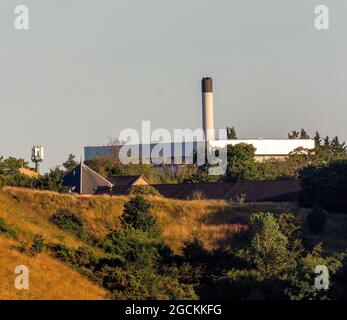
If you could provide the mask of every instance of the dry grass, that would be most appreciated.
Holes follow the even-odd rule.
[[[122,213],[123,207],[128,198],[123,196],[118,197],[102,196],[88,196],[64,195],[52,192],[37,191],[17,188],[4,188],[0,195],[0,216],[4,217],[9,224],[15,226],[21,234],[28,234],[41,233],[50,242],[61,242],[73,247],[80,245],[80,241],[62,231],[50,223],[50,216],[61,208],[65,208],[81,215],[85,221],[87,231],[97,240],[101,240],[111,231],[119,229],[119,217]],[[150,197],[152,212],[158,219],[161,226],[163,239],[178,254],[185,240],[196,237],[203,241],[207,249],[212,249],[224,242],[229,241],[233,236],[241,231],[251,213],[258,211],[287,211],[285,207],[278,209],[278,204],[231,205],[225,201],[209,200],[194,200],[188,201],[168,199],[160,197]]]
[[[127,197],[93,196],[74,196],[48,192],[8,187],[0,190],[0,215],[11,228],[15,229],[18,235],[18,241],[30,242],[35,234],[40,234],[44,236],[46,242],[61,243],[74,248],[86,244],[72,235],[60,229],[50,222],[50,217],[58,210],[64,208],[79,214],[84,218],[86,230],[97,240],[102,240],[109,232],[120,228],[119,217],[122,213],[124,203],[129,199]],[[291,212],[296,209],[284,204],[230,204],[224,201],[200,200],[185,201],[168,199],[160,197],[150,197],[152,212],[158,219],[161,227],[163,239],[178,254],[184,242],[195,237],[203,241],[206,248],[210,249],[232,243],[231,239],[244,230],[248,218],[251,213],[260,211],[265,212],[269,211],[274,213]],[[12,246],[16,243],[0,236],[0,299],[101,299],[105,297],[104,291],[73,270],[43,253],[36,258],[32,258],[19,252]],[[345,250],[347,241],[347,217],[340,215],[330,215],[327,228],[323,235],[316,235],[308,234],[308,238],[314,243],[323,241],[328,252]],[[15,265],[25,264],[31,269],[31,289],[27,291],[16,291],[13,286]],[[307,213],[302,209],[300,214],[304,221]]]
[[[65,265],[55,260],[44,253],[34,258],[28,256],[19,252],[13,248],[16,242],[0,237],[0,296],[0,300],[58,300],[62,299],[71,300],[96,300],[105,299],[106,295],[105,290],[91,283],[85,278]],[[18,275],[13,272],[18,265],[26,265],[29,269],[29,290],[17,290],[14,285],[15,279]]]

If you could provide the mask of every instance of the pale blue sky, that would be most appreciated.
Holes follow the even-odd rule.
[[[219,129],[231,124],[236,127],[240,137],[260,137],[285,138],[288,130],[306,128],[311,134],[318,128],[322,134],[338,135],[347,140],[346,112],[347,92],[347,2],[339,0],[174,0],[0,0],[0,101],[1,115],[0,138],[0,154],[30,158],[30,149],[33,144],[43,144],[46,150],[45,170],[64,161],[69,153],[83,156],[83,145],[108,143],[108,137],[116,137],[122,128],[140,128],[141,120],[151,120],[153,128],[196,128],[201,126],[201,108],[200,81],[203,76],[213,76],[215,83],[215,124]],[[314,7],[319,4],[327,4],[330,10],[331,30],[318,32],[314,27]],[[27,4],[30,10],[30,31],[15,31],[13,24],[16,4]]]

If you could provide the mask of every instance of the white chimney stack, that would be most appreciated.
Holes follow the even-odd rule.
[[[203,78],[202,81],[202,113],[203,129],[205,134],[205,138],[207,141],[214,140],[215,138],[214,125],[214,121],[213,98],[213,82],[212,78]]]

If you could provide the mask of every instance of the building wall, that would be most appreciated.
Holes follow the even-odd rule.
[[[224,148],[228,145],[235,145],[241,143],[251,144],[256,148],[255,155],[256,160],[260,161],[271,158],[283,159],[296,149],[301,148],[313,150],[315,146],[314,140],[292,139],[246,139],[244,140],[213,140],[209,142],[211,147],[220,148]],[[200,141],[196,142],[170,143],[164,143],[160,144],[165,151],[165,159],[169,159],[170,164],[174,154],[181,158],[191,159],[193,150],[197,150],[204,146],[206,142]],[[110,156],[114,154],[114,147],[110,146],[88,146],[84,148],[85,154],[85,160],[90,160],[98,156]],[[138,158],[144,156],[144,158],[149,159],[152,151],[158,144],[153,143],[149,145],[140,145],[132,146],[134,151],[134,156]]]

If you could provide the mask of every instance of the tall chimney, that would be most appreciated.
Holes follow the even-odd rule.
[[[213,82],[212,78],[203,78],[202,81],[202,113],[203,129],[205,134],[205,138],[207,141],[216,139],[215,138],[214,129],[214,122],[213,99]]]

